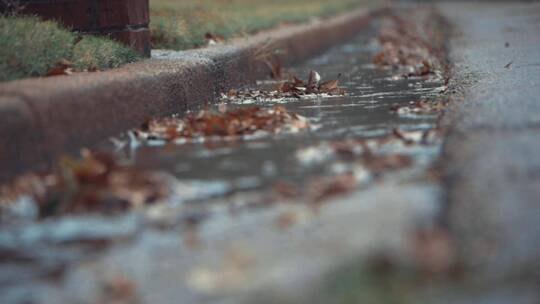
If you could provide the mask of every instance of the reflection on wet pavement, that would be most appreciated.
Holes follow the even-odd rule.
[[[170,245],[177,241],[176,236],[161,234],[160,229],[171,226],[174,233],[207,217],[208,210],[202,211],[196,208],[233,210],[237,207],[260,205],[284,199],[309,203],[333,197],[337,194],[368,186],[380,171],[406,168],[412,163],[413,167],[392,173],[390,179],[398,186],[402,180],[421,179],[438,154],[440,146],[439,138],[430,135],[437,122],[437,115],[407,113],[403,115],[390,111],[392,106],[437,97],[443,88],[442,78],[433,77],[428,79],[396,77],[393,71],[380,69],[370,63],[378,45],[371,40],[373,33],[363,33],[349,43],[335,48],[291,70],[296,76],[308,75],[311,70],[317,70],[324,80],[334,79],[341,73],[340,83],[347,93],[343,96],[317,96],[310,98],[248,101],[244,100],[230,101],[232,107],[260,106],[268,108],[277,104],[305,117],[316,127],[311,130],[290,134],[286,133],[233,141],[213,140],[182,144],[139,141],[129,132],[102,144],[101,149],[112,151],[124,162],[139,168],[164,171],[175,177],[175,190],[169,204],[154,206],[143,212],[137,210],[127,214],[113,217],[91,216],[75,217],[71,216],[0,230],[0,253],[4,258],[0,278],[0,286],[23,286],[22,282],[62,273],[66,266],[92,257],[93,249],[102,249],[107,243],[135,239],[142,251],[151,249],[153,242],[160,238]],[[437,191],[430,186],[419,185],[420,197],[432,198]],[[223,230],[223,223],[234,228],[229,220],[221,222],[215,218],[210,229],[214,232]],[[10,297],[25,299],[20,288],[9,291]],[[274,89],[277,83],[265,81],[255,88]],[[405,138],[388,141],[388,137],[394,136],[398,128]],[[289,220],[283,216],[279,225],[286,225]],[[381,158],[377,155],[390,155],[390,158]],[[148,242],[148,235],[152,235],[153,241]],[[371,194],[367,198],[378,197]]]
[[[202,143],[192,143],[176,145],[157,142],[138,143],[133,150],[133,144],[123,142],[117,148],[117,153],[127,161],[146,169],[155,169],[168,171],[182,181],[196,182],[203,188],[208,181],[212,185],[224,182],[230,186],[222,188],[228,193],[235,190],[258,189],[266,188],[279,181],[301,182],[313,175],[328,174],[329,168],[335,160],[330,159],[315,166],[305,166],[295,156],[299,150],[329,142],[339,141],[345,139],[380,138],[392,133],[395,128],[406,131],[422,131],[433,129],[436,123],[437,115],[398,115],[388,110],[395,104],[403,104],[435,96],[442,91],[442,79],[433,76],[429,79],[396,77],[392,70],[383,70],[370,63],[378,46],[364,34],[349,43],[338,47],[287,72],[302,78],[312,70],[318,71],[324,80],[334,79],[341,74],[340,85],[348,93],[344,96],[318,96],[307,98],[267,99],[261,98],[250,100],[241,99],[229,101],[234,107],[253,106],[271,107],[278,104],[283,105],[290,111],[306,117],[316,126],[315,130],[293,134],[282,134],[247,140],[223,141],[208,140]],[[415,149],[412,156],[421,158],[433,154],[437,149]],[[279,84],[265,81],[258,88],[276,90]]]

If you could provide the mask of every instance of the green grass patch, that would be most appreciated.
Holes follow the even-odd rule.
[[[28,77],[46,75],[57,63],[63,59],[71,61],[75,70],[102,70],[117,67],[123,64],[137,60],[138,56],[133,50],[109,39],[90,36],[85,36],[81,39],[77,39],[77,35],[63,28],[55,22],[43,21],[36,17],[8,16],[0,15],[0,73],[0,82]]]
[[[369,0],[297,0],[293,1],[287,0],[188,0],[181,1],[173,0],[152,0],[150,3],[152,42],[154,48],[177,49],[187,49],[204,45],[204,33],[210,33],[228,38],[245,34],[250,34],[260,30],[271,28],[283,22],[297,23],[306,21],[313,17],[324,17],[349,10],[370,2]]]
[[[323,17],[346,11],[372,1],[368,0],[231,0],[151,0],[151,20],[152,44],[154,48],[160,48],[181,50],[202,46],[205,42],[205,34],[210,33],[228,38],[249,34],[276,26],[284,22],[297,23],[306,21],[313,17]],[[54,22],[42,21],[36,17],[8,16],[0,16],[0,81],[4,81],[36,76],[46,75],[60,60],[66,59],[73,63],[73,67],[76,71],[113,68],[138,59],[138,55],[129,48],[108,39],[89,36],[77,40],[77,34],[71,32]]]
[[[116,42],[111,40],[93,36],[85,36],[82,40],[75,45],[73,49],[72,60],[74,66],[77,70],[94,69],[101,70],[118,67],[126,63],[135,61],[140,57],[135,51]]]

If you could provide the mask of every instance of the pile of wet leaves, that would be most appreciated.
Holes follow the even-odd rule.
[[[445,109],[449,102],[448,99],[440,99],[431,101],[425,100],[411,101],[410,103],[403,105],[399,104],[395,104],[390,107],[390,111],[397,114],[401,116],[416,115],[429,115],[431,114],[436,115],[441,113],[441,111]]]
[[[339,86],[339,79],[340,75],[335,79],[321,82],[321,77],[319,73],[315,71],[311,71],[308,76],[307,81],[302,80],[294,75],[291,75],[289,80],[278,82],[278,87],[274,90],[230,90],[227,94],[223,94],[222,99],[225,100],[244,103],[247,101],[272,101],[320,97],[337,96],[343,95],[346,93],[344,89]]]
[[[315,163],[321,163],[330,158],[338,158],[344,160],[354,160],[360,157],[365,166],[374,168],[379,167],[376,163],[386,163],[388,159],[395,158],[391,155],[379,155],[378,151],[385,150],[398,150],[403,147],[419,145],[435,145],[439,139],[437,130],[409,131],[405,131],[395,128],[390,135],[377,138],[366,139],[362,138],[354,139],[354,138],[335,141],[324,141],[316,145],[303,148],[297,151],[296,157],[302,164],[307,165]],[[383,170],[372,170],[375,174]],[[393,166],[381,166],[387,168]],[[397,168],[403,167],[401,166],[395,166]]]
[[[81,159],[63,158],[55,172],[46,174],[29,174],[21,176],[11,183],[0,187],[0,214],[2,218],[7,217],[16,209],[16,204],[29,199],[36,207],[36,216],[40,218],[62,214],[75,214],[87,212],[113,213],[154,203],[169,196],[168,177],[160,173],[143,171],[118,164],[113,157],[107,154],[97,153],[84,150]]]
[[[337,165],[334,169],[332,174],[312,177],[301,185],[281,181],[274,184],[274,192],[280,197],[285,199],[302,200],[318,204],[326,201],[336,196],[343,195],[358,189],[362,184],[382,178],[383,174],[413,167],[415,163],[414,158],[405,152],[404,148],[408,147],[437,145],[440,139],[436,130],[412,131],[404,131],[397,129],[393,129],[392,133],[383,137],[367,139],[363,138],[359,139],[354,138],[331,141],[325,141],[297,150],[295,159],[305,166],[313,166],[326,163],[330,160],[334,160]]]
[[[415,22],[406,19],[400,16],[394,15],[384,20],[378,39],[382,49],[379,53],[374,56],[373,62],[379,66],[384,67],[388,67],[397,70],[403,77],[420,76],[425,76],[439,73],[441,68],[441,64],[436,52],[433,48],[431,43],[422,35]]]
[[[137,137],[144,140],[160,140],[171,141],[179,139],[184,139],[189,140],[198,138],[219,137],[232,137],[234,138],[246,135],[267,134],[275,134],[283,132],[288,132],[293,133],[303,129],[307,129],[311,126],[306,118],[295,113],[291,113],[281,106],[275,106],[271,108],[255,107],[246,107],[234,109],[229,109],[226,105],[222,104],[217,111],[207,110],[203,110],[195,114],[190,114],[183,118],[171,117],[151,120],[146,123],[139,129],[134,131]]]

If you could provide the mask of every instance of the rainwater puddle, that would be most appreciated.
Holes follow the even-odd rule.
[[[187,205],[196,206],[211,205],[230,210],[230,206],[247,205],[256,200],[263,201],[268,199],[254,198],[272,190],[279,183],[290,183],[301,188],[317,188],[320,184],[308,182],[319,177],[331,177],[347,172],[353,175],[361,186],[368,187],[373,177],[356,162],[365,147],[356,143],[349,147],[345,159],[330,148],[337,143],[350,142],[367,139],[379,139],[390,136],[396,129],[421,137],[423,132],[435,128],[437,120],[436,115],[399,115],[390,111],[391,106],[436,97],[443,88],[441,79],[395,78],[394,71],[377,68],[370,62],[378,47],[372,40],[373,33],[363,33],[347,44],[336,47],[317,57],[287,71],[305,79],[311,70],[316,70],[324,80],[334,79],[340,75],[340,86],[346,90],[347,95],[283,100],[232,101],[231,107],[264,106],[283,105],[287,110],[305,116],[315,128],[292,134],[281,134],[234,141],[209,141],[181,144],[165,144],[158,142],[138,142],[126,133],[101,145],[100,149],[111,151],[123,162],[139,168],[164,171],[174,177],[178,193],[168,207]],[[147,213],[137,211],[113,217],[93,216],[66,216],[59,219],[51,219],[0,231],[0,252],[4,258],[0,273],[0,286],[23,286],[6,293],[13,299],[25,299],[22,294],[30,279],[55,276],[71,263],[79,263],[110,242],[127,241],[139,235],[157,234],[169,241],[176,240],[178,230],[169,235],[160,233],[166,218],[168,227],[177,227],[185,218],[195,222],[201,215],[196,212],[188,214],[167,209],[154,209]],[[398,140],[382,147],[371,147],[378,153],[399,153],[409,156],[414,164],[409,171],[389,173],[394,180],[414,179],[423,174],[439,153],[440,142],[436,139],[428,144],[407,146]],[[266,81],[251,89],[272,88],[278,84]],[[158,227],[155,232],[143,231],[145,227]],[[139,244],[147,249],[149,243],[141,239]],[[219,226],[219,220],[212,225]]]
[[[314,126],[314,130],[292,134],[282,134],[246,140],[224,141],[206,141],[202,143],[170,144],[159,142],[138,143],[122,141],[115,149],[115,153],[126,162],[145,169],[162,170],[169,172],[181,181],[207,189],[215,195],[221,195],[215,191],[215,183],[223,185],[221,194],[250,189],[265,189],[280,181],[300,183],[311,176],[331,174],[336,159],[331,157],[306,167],[306,161],[301,159],[303,150],[345,140],[381,138],[390,134],[396,128],[403,131],[423,131],[433,129],[438,115],[398,115],[389,111],[393,104],[402,104],[437,96],[443,88],[441,79],[407,78],[395,77],[395,71],[380,69],[370,63],[377,49],[377,44],[367,35],[360,35],[349,43],[335,48],[286,72],[305,79],[311,70],[317,71],[322,77],[322,81],[334,79],[340,75],[340,85],[348,93],[344,96],[317,96],[303,99],[247,100],[227,101],[231,107],[259,106],[263,107],[284,106],[289,111],[307,117]],[[419,149],[404,152],[425,162],[437,154],[438,146],[424,146]],[[276,90],[279,84],[270,81],[264,81],[258,86],[248,88],[255,89]],[[201,200],[209,198],[201,190]],[[315,155],[325,151],[314,151]]]

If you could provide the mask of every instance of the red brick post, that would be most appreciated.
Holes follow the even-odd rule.
[[[145,56],[150,56],[149,8],[149,0],[18,0],[23,7],[21,13],[24,14],[34,14],[48,20],[56,20],[65,26],[75,31],[92,34],[104,35],[123,43],[133,48]]]

